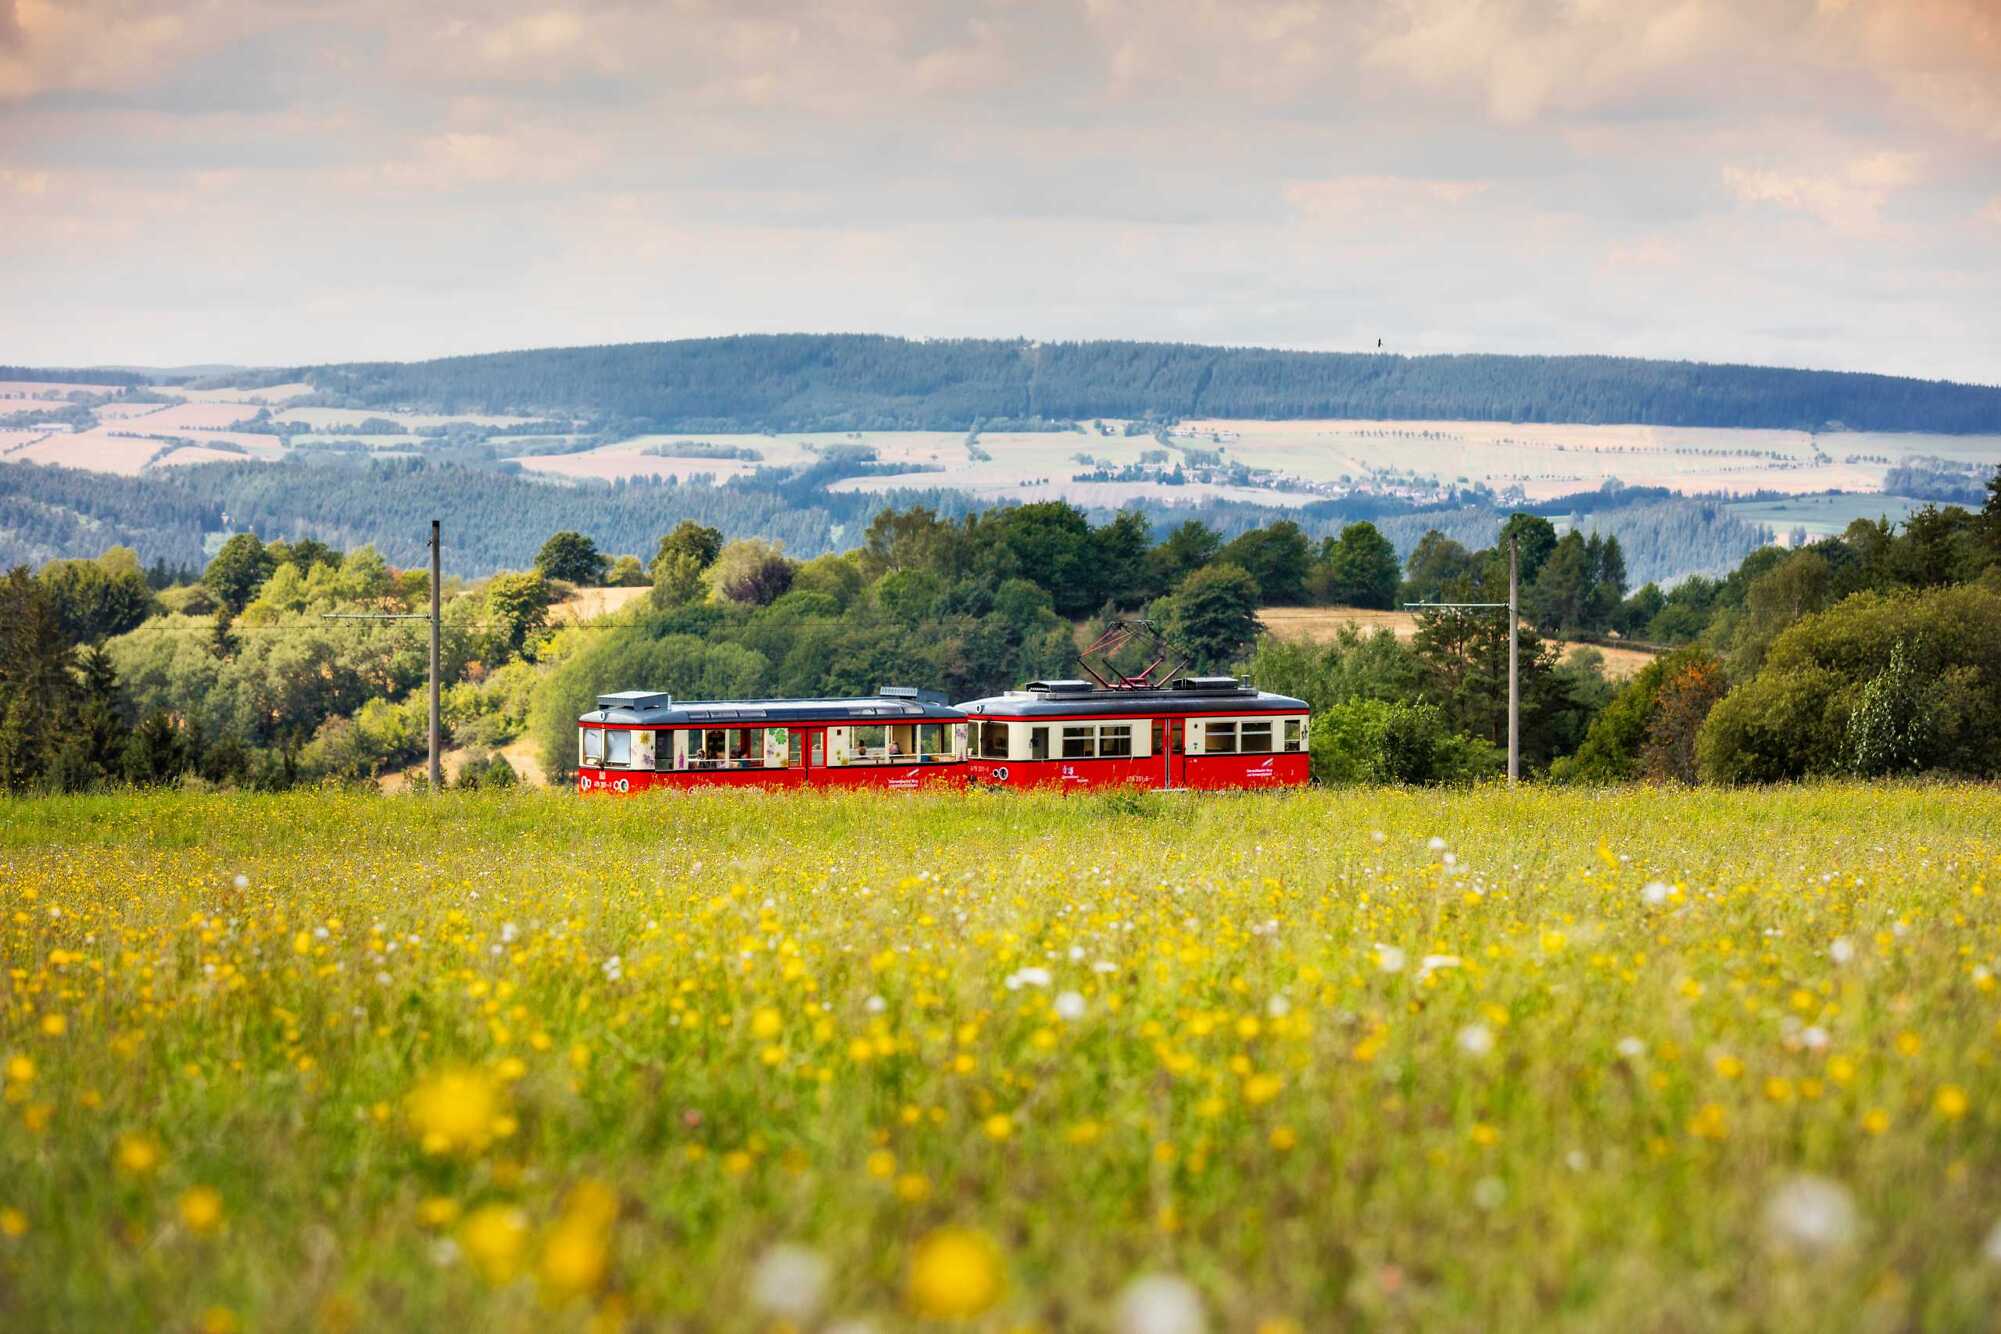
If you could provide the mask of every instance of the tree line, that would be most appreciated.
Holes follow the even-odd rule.
[[[1097,418],[1441,419],[1974,433],[2001,430],[2001,388],[1853,373],[1609,357],[1344,354],[1119,341],[911,340],[880,336],[792,334],[529,350],[410,363],[351,363],[297,368],[328,401],[351,406],[422,408],[445,412],[612,413],[672,430],[970,429],[984,420],[1013,418],[1058,423]]]
[[[1565,781],[1765,781],[1822,774],[1993,773],[2001,766],[2001,474],[1981,510],[1927,507],[1900,524],[1859,521],[1838,539],[1753,552],[1726,575],[1632,588],[1621,541],[1524,512],[1496,521],[1478,545],[1429,530],[1406,558],[1366,519],[1317,539],[1288,519],[1228,536],[1195,519],[1158,533],[1143,513],[1123,511],[1100,523],[1060,501],[952,515],[921,506],[876,511],[849,549],[800,560],[775,543],[688,519],[621,556],[579,529],[548,536],[526,568],[444,588],[446,723],[454,743],[480,753],[472,772],[500,780],[499,747],[532,734],[551,773],[569,770],[575,717],[601,689],[646,686],[694,697],[846,695],[903,682],[972,698],[1071,667],[1078,629],[1135,612],[1155,621],[1200,671],[1240,670],[1314,705],[1313,764],[1323,781],[1455,782],[1494,773],[1505,740],[1506,618],[1492,613],[1423,609],[1411,638],[1348,629],[1324,646],[1278,643],[1259,633],[1260,608],[1306,603],[1385,608],[1408,602],[1504,602],[1509,548],[1517,552],[1524,627],[1516,648],[1523,701],[1523,756],[1530,773]],[[11,570],[0,589],[0,785],[12,790],[187,780],[264,787],[373,778],[422,754],[424,630],[414,622],[327,619],[329,612],[407,613],[428,606],[428,571],[396,568],[372,547],[236,534],[188,581],[125,550]],[[571,589],[608,582],[649,588],[618,618],[578,628],[553,624],[549,609]],[[1594,636],[1654,642],[1670,650],[1623,687],[1609,682],[1594,650],[1561,656],[1557,640]]]

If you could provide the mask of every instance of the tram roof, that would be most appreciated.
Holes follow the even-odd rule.
[[[1066,680],[1027,683],[1022,689],[957,705],[968,716],[996,716],[1009,718],[1101,716],[1107,714],[1221,714],[1306,711],[1309,707],[1304,700],[1262,691],[1231,677],[1198,677],[1182,679],[1162,688],[1107,688],[1088,681]]]
[[[935,695],[910,688],[886,687],[873,697],[802,699],[758,699],[727,701],[678,701],[665,692],[629,691],[598,695],[598,708],[580,715],[579,724],[627,724],[658,727],[740,724],[759,725],[808,721],[915,722],[964,722],[965,715]]]

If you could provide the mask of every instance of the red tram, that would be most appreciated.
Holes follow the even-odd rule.
[[[791,699],[676,703],[669,694],[633,690],[598,696],[598,708],[579,717],[578,791],[624,793],[658,787],[735,786],[770,787],[871,787],[906,790],[942,785],[963,786],[967,780],[965,714],[910,688],[884,687],[876,697],[851,699]]]
[[[1307,743],[1308,705],[1301,700],[1260,691],[1232,677],[1189,677],[1163,683],[1109,684],[1079,680],[1034,681],[1020,690],[959,705],[968,720],[968,765],[973,781],[1004,787],[1094,787],[1127,785],[1147,788],[1211,790],[1305,785],[1310,771]]]

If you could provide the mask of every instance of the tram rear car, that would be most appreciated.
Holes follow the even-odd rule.
[[[965,717],[959,710],[921,696],[915,689],[890,687],[871,698],[842,699],[675,702],[671,695],[636,690],[598,696],[598,708],[579,717],[578,791],[624,793],[662,787],[867,787],[897,790],[964,785],[967,781]]]
[[[1109,687],[1082,680],[1033,681],[1021,690],[958,705],[968,720],[967,766],[973,781],[1006,788],[1134,786],[1145,788],[1210,790],[1302,786],[1309,782],[1308,707],[1304,701],[1257,690],[1231,677],[1191,677],[1156,687]]]

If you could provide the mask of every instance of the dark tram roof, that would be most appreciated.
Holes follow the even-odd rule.
[[[1224,714],[1305,711],[1309,706],[1300,699],[1260,691],[1233,676],[1185,677],[1159,688],[1115,689],[1080,680],[1031,681],[1020,690],[957,705],[968,715],[988,715],[1012,718],[1078,716],[1094,716],[1112,713],[1183,714]]]
[[[908,687],[882,687],[874,697],[834,699],[765,699],[734,701],[675,701],[670,693],[629,691],[598,695],[598,709],[580,715],[579,724],[625,724],[658,727],[822,721],[912,722],[923,721],[964,721],[964,713],[944,703],[941,696]]]

